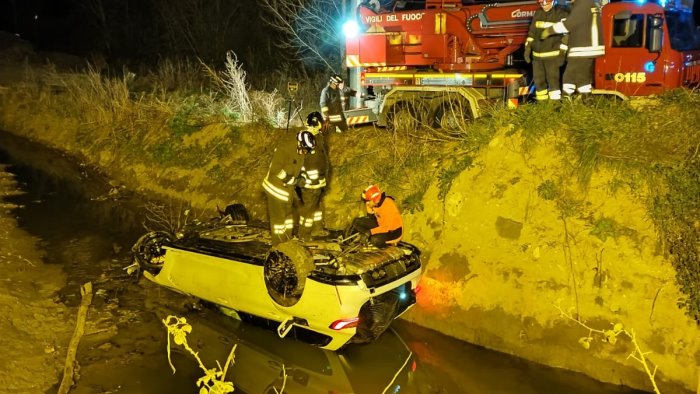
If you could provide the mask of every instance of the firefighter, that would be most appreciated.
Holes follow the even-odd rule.
[[[543,30],[566,19],[568,13],[564,8],[554,4],[554,0],[538,0],[541,8],[535,12],[529,30],[525,46],[524,56],[527,63],[532,63],[536,101],[553,100],[561,100],[560,69],[566,58],[568,36],[552,35],[545,39],[540,39],[540,35]]]
[[[316,144],[315,149],[304,157],[304,164],[301,173],[304,181],[299,187],[299,194],[301,198],[301,204],[298,210],[299,219],[298,238],[303,239],[308,239],[312,236],[323,236],[329,234],[323,227],[323,211],[321,207],[321,199],[327,184],[327,174],[330,166],[323,131],[323,116],[318,112],[310,112],[306,119],[307,131],[315,136]]]
[[[541,38],[545,39],[552,35],[569,34],[567,62],[563,77],[563,90],[565,95],[570,96],[577,92],[583,95],[591,94],[592,88],[594,59],[604,55],[605,51],[602,38],[600,7],[596,0],[571,0],[571,11],[567,18],[542,31]]]
[[[286,136],[279,143],[274,152],[268,172],[262,185],[267,197],[272,244],[275,245],[293,238],[294,226],[294,217],[293,206],[296,196],[294,192],[295,187],[305,182],[301,174],[305,156],[311,153],[316,147],[315,137],[309,132],[305,130],[297,133],[294,141]]]
[[[402,237],[402,227],[403,225],[401,215],[393,197],[387,195],[379,189],[378,185],[374,184],[364,189],[361,195],[361,199],[365,204],[367,215],[362,217],[355,218],[352,224],[351,233],[356,231],[363,235],[368,237],[369,242],[376,247],[381,248],[387,247],[390,244],[398,243]]]
[[[320,98],[320,105],[323,118],[325,123],[327,123],[338,132],[346,132],[348,128],[347,121],[343,112],[347,98],[352,97],[362,98],[364,96],[361,93],[344,86],[343,78],[339,74],[335,74],[330,77],[328,84],[322,90]]]

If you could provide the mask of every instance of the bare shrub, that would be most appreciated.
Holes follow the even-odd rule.
[[[147,231],[166,231],[172,234],[176,234],[184,228],[188,223],[200,220],[204,212],[193,210],[190,205],[181,201],[177,203],[177,207],[172,201],[166,204],[147,202],[144,208],[145,212],[145,219],[143,225]]]
[[[153,91],[163,94],[167,92],[180,91],[189,92],[199,90],[205,83],[202,77],[201,65],[189,59],[180,59],[176,60],[168,59],[164,59],[159,61],[155,70],[149,73],[149,78]]]
[[[218,72],[203,62],[201,63],[221,93],[225,98],[223,104],[227,113],[231,114],[235,120],[242,122],[249,122],[255,119],[249,93],[249,87],[246,82],[246,73],[234,52],[228,51],[226,57],[225,68],[223,72]]]
[[[311,69],[324,68],[328,70],[336,70],[341,63],[344,56],[341,29],[342,23],[353,10],[353,2],[325,0],[264,0],[259,3],[268,15],[264,20],[271,27],[282,35],[282,39],[276,41],[276,45],[282,50],[296,53],[300,60]]]
[[[251,107],[255,118],[254,120],[269,124],[274,127],[282,127],[286,125],[287,113],[283,108],[284,100],[275,88],[272,92],[256,91],[251,91],[250,93]],[[298,113],[298,108],[293,108],[293,114],[289,117],[293,117]]]
[[[326,80],[325,73],[309,75],[304,70],[287,63],[279,68],[256,78],[252,76],[252,84],[257,90],[276,91],[278,107],[274,110],[277,117],[277,127],[287,126],[287,113],[289,113],[289,121],[292,126],[299,127],[303,125],[305,117],[310,111],[320,111],[319,97]],[[292,94],[288,91],[289,83],[296,83],[297,91]]]
[[[130,118],[134,109],[130,96],[128,84],[133,74],[126,73],[120,78],[106,78],[97,70],[89,66],[86,72],[74,78],[69,74],[60,74],[54,71],[48,71],[48,80],[54,84],[59,83],[66,89],[73,104],[79,111],[85,123],[108,124],[120,124]]]

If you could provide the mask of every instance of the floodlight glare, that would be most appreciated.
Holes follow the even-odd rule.
[[[346,22],[343,26],[343,30],[346,37],[351,38],[356,37],[359,31],[359,27],[355,20],[351,20]]]

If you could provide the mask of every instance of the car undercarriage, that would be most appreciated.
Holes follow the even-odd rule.
[[[141,237],[132,248],[135,259],[147,279],[181,293],[193,296],[246,316],[271,321],[281,338],[293,332],[309,331],[315,339],[308,342],[334,351],[348,343],[363,343],[375,340],[388,328],[391,322],[415,304],[415,295],[421,272],[420,251],[413,245],[403,242],[380,249],[370,245],[353,233],[344,238],[342,231],[329,231],[329,235],[308,241],[294,239],[272,246],[268,228],[250,222],[245,207],[236,203],[207,222],[194,221],[175,234],[163,231],[150,232]]]

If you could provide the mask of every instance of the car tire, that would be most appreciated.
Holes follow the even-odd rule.
[[[398,307],[399,299],[398,293],[391,291],[375,298],[373,302],[368,301],[361,307],[359,315],[360,321],[355,335],[350,342],[354,343],[368,343],[375,340],[384,333],[396,316],[396,311]]]
[[[312,254],[309,250],[297,241],[293,240],[274,245],[266,256],[264,264],[264,274],[265,282],[268,293],[276,303],[282,306],[287,307],[295,305],[301,297],[305,286],[307,276],[315,267]]]
[[[152,231],[139,238],[132,248],[132,252],[135,260],[143,270],[156,274],[162,268],[163,260],[162,258],[166,252],[162,247],[166,244],[171,243],[173,238],[170,233],[163,231]]]
[[[249,220],[249,214],[247,210],[243,204],[237,203],[226,206],[222,214],[224,216],[230,215],[232,221],[236,223],[243,224],[247,224]]]

